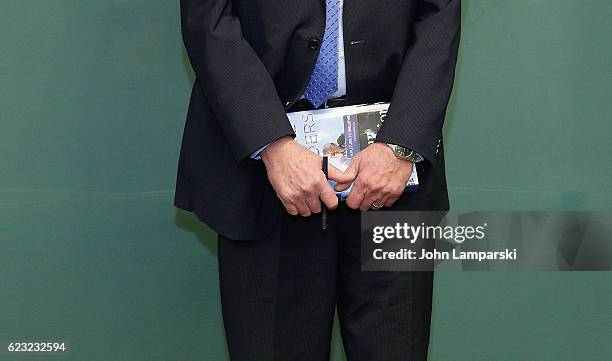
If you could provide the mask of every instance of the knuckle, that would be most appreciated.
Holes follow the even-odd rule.
[[[279,196],[279,198],[283,204],[290,204],[293,202],[293,198],[288,194],[282,194],[282,192]]]
[[[289,190],[287,191],[281,192],[280,196],[281,200],[289,201],[293,201],[296,198],[294,192],[293,192]]]
[[[311,193],[312,187],[312,182],[311,180],[307,180],[302,183],[299,188],[301,192],[301,193],[306,194]]]

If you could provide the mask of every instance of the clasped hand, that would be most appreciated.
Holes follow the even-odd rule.
[[[354,184],[346,201],[348,207],[365,211],[376,205],[390,207],[401,195],[412,172],[413,162],[397,159],[390,147],[383,143],[373,143],[354,157],[349,167],[344,172],[329,164],[328,177],[337,182],[335,189],[330,187],[321,168],[321,157],[295,142],[289,135],[272,143],[263,151],[261,156],[266,168],[268,178],[276,193],[289,214],[307,217],[321,211],[321,201],[329,209],[334,209],[339,205],[335,192],[345,190]]]

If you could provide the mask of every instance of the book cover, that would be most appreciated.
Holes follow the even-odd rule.
[[[378,104],[358,105],[287,113],[289,119],[296,134],[295,140],[310,150],[322,156],[328,156],[330,164],[343,171],[347,169],[352,159],[362,150],[375,141],[376,135],[385,118],[390,103],[376,103]],[[406,191],[416,191],[418,187],[418,178],[415,166],[406,187]],[[346,199],[351,188],[341,192],[336,193],[342,199]],[[336,185],[334,181],[330,180],[330,186]]]

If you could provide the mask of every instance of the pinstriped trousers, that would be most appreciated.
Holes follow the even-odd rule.
[[[329,212],[329,227],[326,233],[321,232],[319,215],[306,218],[285,214],[272,233],[263,239],[246,241],[235,241],[219,236],[219,263],[222,310],[228,348],[232,361],[319,361],[330,360],[331,334],[336,307],[347,361],[426,361],[428,349],[432,300],[433,272],[361,272],[360,267],[360,214],[342,204],[336,210]]]

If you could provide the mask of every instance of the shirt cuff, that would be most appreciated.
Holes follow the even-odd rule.
[[[269,142],[268,144],[260,148],[254,152],[250,155],[251,158],[257,160],[261,160],[261,152],[271,144]]]

